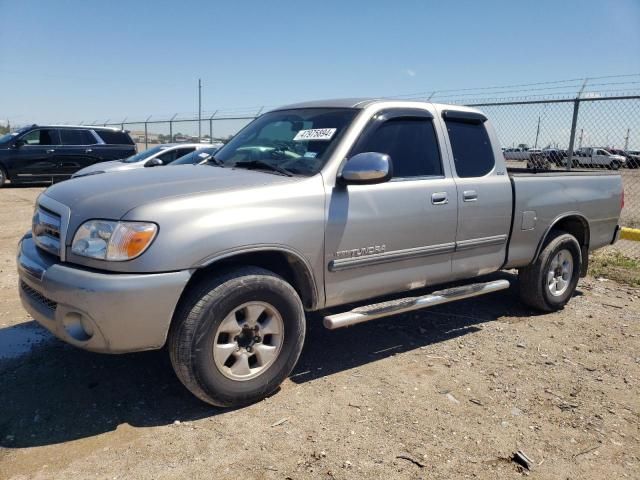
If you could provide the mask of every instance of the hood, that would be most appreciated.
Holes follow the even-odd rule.
[[[84,168],[80,170],[73,174],[72,178],[89,174],[93,174],[99,172],[106,172],[124,170],[128,170],[136,168],[144,167],[144,162],[126,163],[119,160],[115,160],[113,161],[99,162]]]
[[[116,220],[122,218],[130,209],[172,197],[193,195],[208,192],[212,193],[230,190],[257,187],[301,180],[295,177],[286,177],[275,174],[243,169],[222,168],[208,165],[182,165],[169,168],[137,169],[129,171],[117,171],[72,179],[51,186],[43,194],[71,208],[70,228],[76,228],[81,223],[92,218],[112,219]]]

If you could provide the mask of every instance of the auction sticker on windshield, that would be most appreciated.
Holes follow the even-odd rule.
[[[324,128],[320,129],[312,129],[300,130],[293,139],[293,141],[308,141],[312,140],[317,141],[328,141],[332,138],[336,131],[336,128]]]

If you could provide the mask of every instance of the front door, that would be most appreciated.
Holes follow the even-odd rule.
[[[450,276],[452,255],[455,240],[457,207],[456,188],[446,163],[443,163],[438,141],[437,126],[430,111],[426,109],[391,109],[378,113],[365,129],[349,156],[363,152],[377,152],[389,154],[393,165],[393,179],[385,183],[373,185],[336,185],[331,193],[328,208],[328,220],[325,242],[325,263],[327,267],[325,278],[326,301],[328,306],[360,300],[399,291],[405,291],[446,280]]]
[[[51,181],[56,178],[58,171],[55,159],[55,153],[59,145],[59,135],[56,129],[39,128],[31,131],[24,135],[20,139],[20,146],[15,150],[14,175],[18,181],[23,182]]]

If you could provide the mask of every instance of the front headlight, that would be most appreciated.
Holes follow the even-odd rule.
[[[86,222],[77,230],[72,243],[72,252],[77,255],[108,261],[126,261],[137,257],[145,251],[154,239],[157,232],[157,225],[149,222],[124,222],[101,220],[91,220]]]

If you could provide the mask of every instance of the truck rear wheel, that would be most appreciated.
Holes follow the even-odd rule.
[[[2,188],[5,184],[7,180],[7,175],[3,168],[1,166],[0,168],[0,188]]]
[[[200,282],[187,293],[176,311],[168,341],[171,362],[179,379],[197,397],[210,404],[222,407],[242,406],[261,400],[277,389],[290,373],[298,360],[304,340],[306,324],[302,302],[293,287],[275,273],[256,267],[243,267]]]
[[[574,236],[563,231],[553,232],[536,261],[531,265],[519,270],[519,292],[521,300],[526,304],[532,307],[545,312],[555,311],[563,308],[572,296],[576,288],[579,279],[581,263],[581,251],[579,243]]]

